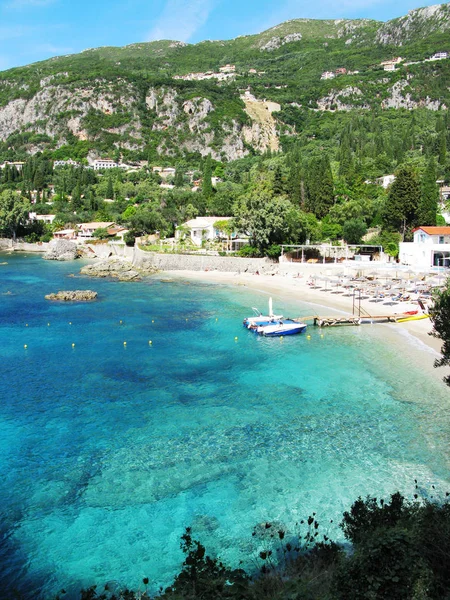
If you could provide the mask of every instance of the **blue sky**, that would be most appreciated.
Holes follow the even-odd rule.
[[[158,39],[174,39],[193,43],[206,39],[227,39],[246,34],[257,33],[288,19],[299,18],[372,18],[383,21],[406,14],[408,10],[437,3],[417,0],[399,0],[394,3],[390,0],[317,0],[313,2],[307,0],[88,0],[0,0],[0,70],[27,64],[54,56],[79,52],[87,48],[109,45],[121,46],[133,43]]]

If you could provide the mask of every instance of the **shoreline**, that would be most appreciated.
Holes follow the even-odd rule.
[[[280,298],[280,300],[297,301],[311,305],[311,315],[319,313],[323,316],[330,316],[332,314],[352,315],[352,297],[344,297],[340,295],[332,295],[331,292],[312,288],[306,283],[307,277],[296,278],[277,275],[261,275],[230,273],[214,271],[163,271],[162,276],[166,275],[174,279],[185,279],[222,284],[243,286],[253,290]],[[441,355],[442,341],[428,334],[432,331],[432,325],[429,319],[392,324],[375,324],[379,326],[386,326],[396,335],[401,335],[410,343],[414,341],[424,345],[426,350],[433,356],[433,360]],[[401,312],[399,306],[393,307],[371,303],[367,300],[361,300],[361,307],[372,316],[391,315]],[[444,369],[440,369],[435,372],[441,379],[446,374]]]

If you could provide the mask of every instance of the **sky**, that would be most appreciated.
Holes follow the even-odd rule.
[[[313,3],[308,0],[0,0],[0,71],[60,55],[77,53],[85,49],[103,46],[123,46],[129,44],[160,39],[170,39],[193,43],[208,39],[229,39],[242,35],[258,33],[289,19],[300,18],[369,18],[384,21],[406,14],[409,10],[437,3],[424,0],[399,0],[394,3],[390,0],[317,0]]]

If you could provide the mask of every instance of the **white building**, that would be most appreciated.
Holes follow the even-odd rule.
[[[330,71],[327,71],[322,73],[321,78],[323,80],[332,79],[336,77],[335,73]]]
[[[80,165],[81,164],[71,159],[67,160],[55,160],[53,164],[54,168],[57,167],[68,166],[79,167]]]
[[[17,161],[14,162],[6,161],[2,164],[0,164],[0,169],[4,170],[3,169],[7,166],[11,167],[15,167],[20,172],[25,164],[25,162]]]
[[[212,240],[219,237],[222,235],[220,231],[213,226],[218,221],[231,220],[233,217],[198,217],[188,221],[182,225],[182,230],[177,229],[175,233],[175,239],[181,239],[184,235],[183,229],[189,230],[191,242],[200,247],[205,240]]]
[[[30,220],[43,221],[43,222],[48,224],[52,224],[54,220],[56,215],[48,214],[50,215],[38,215],[38,214],[34,212],[30,212],[29,214],[29,218]]]
[[[235,65],[227,64],[227,65],[220,67],[219,70],[222,73],[233,73],[237,70],[236,69]]]
[[[384,67],[384,71],[395,71],[395,69],[396,65],[400,64],[404,59],[401,57],[396,57],[396,58],[380,63],[380,65]]]
[[[78,239],[92,239],[94,232],[98,229],[111,229],[115,222],[91,222],[89,223],[84,223],[78,224]]]
[[[392,175],[387,175],[377,178],[376,181],[377,184],[382,186],[385,190],[388,187],[395,181],[396,177],[395,175],[391,174]]]
[[[412,267],[419,270],[427,270],[434,266],[439,266],[450,267],[450,226],[426,226],[417,228],[414,232],[414,242],[400,243],[399,258],[401,263]]]
[[[448,52],[444,51],[443,51],[435,53],[429,60],[431,60],[430,61],[446,59],[448,58]]]
[[[95,170],[101,170],[106,169],[117,168],[118,164],[114,161],[110,159],[96,159],[93,164],[94,171]]]

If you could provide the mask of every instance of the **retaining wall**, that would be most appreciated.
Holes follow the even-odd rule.
[[[38,252],[45,253],[49,247],[49,243],[40,242],[34,243],[23,242],[21,241],[13,242],[11,239],[3,238],[0,241],[0,250],[5,250],[23,252]]]
[[[144,251],[138,248],[135,248],[133,263],[136,267],[145,268],[153,267],[163,271],[179,270],[184,271],[196,271],[215,270],[223,272],[254,273],[257,271],[260,273],[269,273],[278,272],[278,264],[266,259],[212,256],[206,255],[161,254]]]

